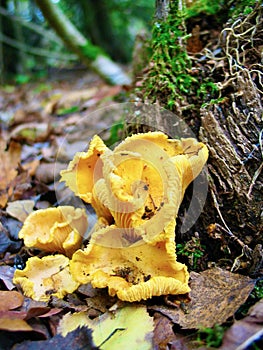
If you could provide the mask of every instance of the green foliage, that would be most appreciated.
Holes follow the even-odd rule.
[[[109,147],[113,145],[121,140],[124,129],[124,125],[125,125],[123,121],[116,123],[112,125],[109,131],[110,131],[110,135],[108,139],[103,141],[106,143],[105,144]]]
[[[141,29],[146,29],[150,31],[151,21],[154,11],[154,0],[139,0],[135,2],[131,0],[120,1],[118,0],[103,1],[104,12],[102,16],[107,18],[107,23],[98,21],[100,14],[97,13],[102,1],[98,2],[90,0],[83,0],[79,1],[71,0],[60,0],[60,5],[64,12],[83,34],[95,44],[103,48],[114,60],[126,62],[132,60],[132,55],[133,47],[136,35]],[[105,25],[109,27],[107,34],[111,39],[105,38]]]
[[[185,243],[181,243],[177,244],[176,249],[177,255],[187,257],[187,259],[191,269],[195,270],[199,270],[198,267],[199,260],[204,256],[205,249],[205,245],[201,245],[200,239],[196,237],[191,237],[193,238],[189,241]]]
[[[210,100],[212,95],[213,97],[219,91],[218,87],[214,82],[210,81],[206,81],[201,84],[200,85],[197,90],[197,96],[202,98],[204,100],[208,97],[209,101]]]
[[[202,13],[204,13],[208,15],[213,15],[217,13],[222,7],[223,6],[225,1],[223,0],[218,1],[204,0],[196,0],[187,8],[186,9],[186,18],[189,18],[197,16]]]
[[[68,108],[59,108],[57,112],[57,115],[64,115],[78,112],[80,108],[79,106],[72,106]]]
[[[242,14],[247,15],[253,11],[253,8],[256,4],[262,2],[259,0],[240,0],[239,2],[230,8],[229,13],[229,19],[230,17],[233,21],[234,20]]]
[[[218,347],[221,345],[224,334],[226,327],[224,327],[220,325],[216,325],[212,328],[207,328],[205,327],[198,330],[197,337],[197,343],[201,346],[214,347]]]
[[[20,85],[28,83],[30,80],[31,79],[29,75],[23,74],[17,74],[15,77],[15,83]]]
[[[246,301],[238,310],[235,315],[236,319],[238,319],[242,318],[246,316],[250,307],[256,303],[261,299],[263,298],[263,277],[256,282],[256,283],[254,288]]]

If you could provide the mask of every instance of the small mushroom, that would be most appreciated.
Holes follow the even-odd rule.
[[[91,282],[94,288],[103,288],[108,287],[109,294],[112,296],[117,295],[120,300],[132,302],[166,294],[183,294],[190,291],[188,284],[189,274],[185,265],[176,261],[174,234],[175,224],[174,218],[159,236],[159,241],[156,240],[154,244],[150,244],[141,239],[132,241],[134,237],[131,232],[124,229],[119,229],[114,225],[109,226],[94,233],[88,246],[85,250],[79,250],[73,254],[70,266],[70,270],[74,279],[80,283],[86,283]]]
[[[78,196],[86,202],[91,204],[92,198],[92,192],[94,183],[102,177],[102,163],[100,159],[101,155],[107,150],[109,150],[99,136],[95,135],[91,141],[87,152],[80,152],[76,153],[73,160],[69,164],[67,169],[61,171],[61,181],[65,181],[66,185]]]
[[[33,212],[27,217],[19,234],[19,238],[24,239],[24,244],[28,247],[33,247],[48,252],[58,252],[71,257],[73,252],[80,248],[83,236],[87,229],[88,225],[87,216],[84,209],[76,208],[69,206],[59,206],[61,207],[43,209]]]
[[[26,296],[38,301],[48,301],[51,295],[62,299],[67,293],[71,293],[77,289],[79,285],[72,277],[69,270],[69,259],[63,255],[60,254],[56,255],[46,256],[41,259],[37,257],[32,257],[27,261],[26,266],[23,270],[16,270],[14,274],[13,283],[21,285],[23,291]]]

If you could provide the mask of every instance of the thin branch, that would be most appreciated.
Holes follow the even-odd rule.
[[[51,41],[55,42],[61,46],[63,46],[62,40],[54,33],[52,31],[48,30],[47,30],[42,26],[40,26],[34,23],[27,22],[18,16],[12,15],[6,10],[2,7],[0,5],[0,14],[4,16],[9,17],[12,21],[16,21],[20,23],[25,27],[26,27],[37,33],[42,36],[51,40]]]
[[[72,54],[55,53],[41,48],[33,48],[25,45],[14,39],[8,37],[0,33],[0,42],[4,42],[6,44],[22,51],[27,52],[34,55],[40,56],[47,57],[60,60],[70,60],[75,61],[77,58],[77,56]]]

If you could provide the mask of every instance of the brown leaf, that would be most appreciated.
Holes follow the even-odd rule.
[[[46,140],[50,133],[51,129],[50,124],[45,122],[45,123],[32,122],[30,123],[26,123],[16,126],[12,131],[10,135],[13,139],[29,142],[40,142]]]
[[[234,350],[238,348],[240,349],[246,349],[251,346],[254,341],[258,340],[263,337],[263,298],[250,308],[247,316],[243,319],[235,322],[226,332],[223,339],[223,343],[219,350]]]
[[[166,350],[168,346],[168,343],[172,343],[175,339],[175,335],[172,328],[173,324],[168,318],[156,313],[154,320],[154,325],[155,323],[153,342],[154,342],[154,346],[160,350]]]
[[[23,304],[24,299],[23,295],[18,292],[14,291],[0,291],[0,311],[6,311],[15,309],[19,307]]]
[[[170,318],[173,322],[182,326],[182,328],[189,329],[204,327],[212,327],[216,324],[220,324],[226,321],[229,317],[233,315],[238,308],[243,304],[254,287],[255,281],[245,276],[237,274],[218,268],[212,268],[199,274],[195,273],[191,273],[191,280],[190,284],[191,290],[190,295],[191,301],[187,305],[188,313],[184,313],[182,309],[172,309],[166,306],[159,306],[151,307],[155,310],[160,312]]]
[[[39,317],[39,316],[47,313],[51,309],[49,308],[47,302],[36,301],[30,298],[25,297],[24,300],[24,302],[20,310],[26,312],[26,320],[27,320],[34,317]]]
[[[65,169],[65,164],[60,163],[56,162],[56,163],[41,163],[36,171],[36,178],[41,182],[48,184],[48,183],[52,183],[56,180],[60,179],[60,174],[61,170]]]
[[[21,319],[26,320],[27,313],[24,311],[0,311],[0,319]]]
[[[10,193],[10,189],[11,183],[14,180],[18,173],[16,169],[20,161],[21,149],[21,145],[17,143],[12,141],[9,146],[7,151],[5,151],[6,145],[2,139],[0,142],[0,160],[1,158],[0,167],[0,207],[5,207]]]
[[[78,105],[83,101],[85,101],[93,97],[97,91],[97,88],[88,88],[90,89],[83,90],[79,90],[71,91],[66,93],[64,92],[61,94],[55,94],[51,97],[49,102],[46,105],[44,110],[45,114],[52,114],[57,113],[59,109],[64,108],[70,108],[71,106]]]
[[[39,167],[40,161],[39,159],[35,159],[31,161],[24,164],[23,165],[23,169],[28,171],[28,172],[30,176],[34,176],[36,172],[38,167]]]

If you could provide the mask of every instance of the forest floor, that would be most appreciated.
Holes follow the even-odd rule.
[[[102,349],[194,349],[198,348],[207,349],[247,349],[252,340],[262,339],[263,310],[262,293],[262,285],[254,279],[216,267],[211,261],[206,261],[205,265],[208,269],[201,266],[206,256],[206,247],[199,245],[188,255],[191,269],[190,294],[178,297],[156,297],[143,302],[130,304],[118,301],[116,297],[109,297],[106,289],[94,289],[89,285],[82,285],[73,293],[69,293],[62,299],[50,295],[48,301],[36,301],[26,296],[20,286],[13,284],[14,269],[23,269],[29,257],[36,256],[43,256],[43,252],[25,247],[18,235],[27,216],[33,211],[63,204],[68,204],[74,201],[73,194],[59,183],[60,171],[66,168],[76,152],[86,150],[90,139],[97,133],[106,141],[111,138],[111,126],[121,121],[115,106],[127,101],[127,90],[120,86],[108,86],[93,73],[82,71],[61,71],[40,82],[23,84],[19,86],[4,86],[0,88],[0,117],[1,121],[0,160],[0,206],[1,210],[0,237],[0,349],[41,349],[51,346],[55,349],[69,348],[73,349],[96,348],[86,324],[83,320],[84,315],[94,323],[89,325],[96,335],[96,346]],[[263,340],[253,347],[259,350]],[[89,221],[94,223],[94,213]]]

